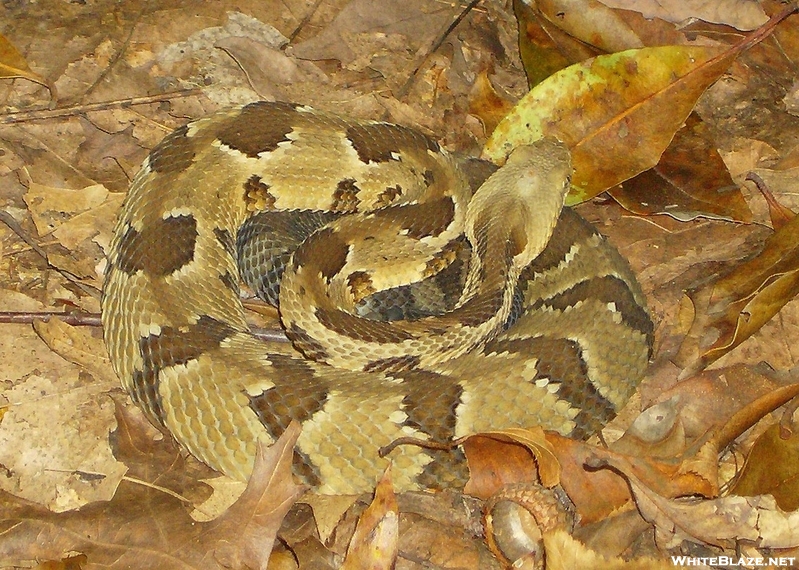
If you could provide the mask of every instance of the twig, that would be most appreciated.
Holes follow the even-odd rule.
[[[47,322],[55,316],[67,324],[74,326],[93,326],[97,327],[101,326],[100,315],[95,313],[70,313],[55,311],[26,312],[0,311],[0,323],[9,324],[30,324],[38,320]]]
[[[20,312],[10,311],[0,311],[0,324],[31,324],[37,321],[47,322],[54,317],[72,326],[83,326],[102,327],[101,314],[95,313],[48,311]],[[276,328],[272,329],[253,327],[250,331],[255,337],[266,342],[276,342],[285,343],[289,342],[282,329]]]
[[[21,239],[46,261],[47,261],[47,254],[39,245],[35,240],[28,235],[17,221],[7,212],[3,210],[0,210],[0,221],[4,223],[7,226]]]
[[[83,104],[53,109],[46,109],[0,114],[0,124],[12,124],[30,121],[43,120],[75,115],[93,111],[99,111],[120,108],[124,108],[135,105],[148,104],[197,95],[203,91],[198,88],[165,93],[149,96],[138,97],[88,104]]]
[[[289,44],[293,42],[296,38],[310,21],[313,16],[316,12],[323,0],[317,0],[314,4],[307,12],[300,22],[294,30],[289,36]]]
[[[464,8],[432,45],[403,85],[398,91],[396,98],[400,99],[406,96],[422,67],[427,61],[431,54],[435,53],[439,49],[446,39],[452,32],[463,20],[466,16],[481,0],[471,0],[468,5]]]
[[[99,291],[95,288],[82,282],[80,278],[52,264],[48,259],[47,254],[43,248],[32,238],[27,233],[15,219],[6,211],[0,209],[0,221],[9,227],[13,232],[36,252],[47,264],[52,269],[59,273],[65,278],[79,287],[87,294],[93,296],[99,296]]]

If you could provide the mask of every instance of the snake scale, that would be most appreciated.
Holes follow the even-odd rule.
[[[113,366],[136,405],[191,453],[220,472],[245,481],[252,469],[257,440],[273,442],[294,419],[303,427],[294,454],[294,474],[322,493],[358,493],[371,490],[390,459],[397,489],[438,488],[462,483],[469,474],[460,451],[446,452],[405,445],[380,458],[377,450],[404,435],[440,442],[478,431],[537,424],[582,439],[599,430],[632,395],[651,355],[653,328],[640,288],[626,262],[591,225],[562,204],[572,171],[568,151],[551,138],[514,151],[502,168],[446,152],[436,141],[410,128],[382,122],[356,121],[295,104],[258,102],[214,114],[177,129],[152,150],[130,187],[111,243],[102,301],[104,336]],[[266,301],[278,304],[282,323],[292,344],[263,342],[250,334],[240,299],[240,279]]]

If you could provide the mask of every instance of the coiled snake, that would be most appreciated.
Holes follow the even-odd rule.
[[[294,473],[323,493],[357,493],[372,489],[390,458],[395,486],[401,490],[459,484],[467,474],[460,454],[400,445],[384,460],[376,451],[402,435],[440,441],[483,430],[538,424],[580,438],[599,430],[631,396],[650,357],[653,328],[641,292],[625,260],[590,225],[562,204],[572,170],[565,147],[549,139],[514,151],[503,168],[451,155],[429,138],[409,128],[385,123],[351,120],[292,104],[260,102],[216,114],[177,129],[153,149],[131,185],[112,241],[102,303],[105,340],[114,367],[128,392],[153,423],[167,429],[186,449],[217,470],[244,480],[251,472],[257,439],[273,442],[294,419],[303,426],[295,451]],[[293,345],[263,342],[250,335],[241,304],[239,276],[266,301],[279,302],[282,323]]]

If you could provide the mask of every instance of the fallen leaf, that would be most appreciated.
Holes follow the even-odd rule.
[[[384,0],[377,11],[372,0],[355,0],[347,3],[325,29],[312,39],[291,46],[290,54],[301,59],[319,60],[326,59],[337,59],[347,66],[353,63],[358,55],[357,43],[359,36],[386,36],[394,34],[401,36],[406,50],[414,52],[422,46],[429,44],[433,39],[452,19],[455,7],[447,4],[439,4],[425,0]],[[381,54],[372,54],[373,58]]]
[[[399,516],[398,507],[391,480],[389,466],[376,487],[374,499],[361,516],[352,538],[341,570],[388,570],[394,568],[398,552]]]
[[[0,557],[4,560],[60,560],[64,552],[80,552],[88,558],[87,567],[114,569],[187,568],[206,569],[238,567],[265,568],[271,546],[283,516],[302,490],[292,482],[290,470],[294,444],[300,428],[290,426],[279,440],[264,453],[259,452],[253,477],[243,496],[224,515],[208,523],[198,523],[189,517],[187,501],[178,494],[194,493],[202,487],[186,476],[187,470],[176,447],[169,441],[157,445],[136,426],[145,420],[120,416],[117,439],[122,455],[127,457],[159,455],[157,466],[149,461],[132,461],[133,466],[110,502],[90,504],[79,511],[56,514],[5,493],[0,494],[0,524],[5,530],[0,546]]]
[[[469,99],[469,112],[479,118],[483,124],[486,132],[492,132],[505,115],[511,110],[512,104],[498,94],[491,84],[487,72],[483,71],[476,78]]]
[[[559,484],[560,468],[544,432],[541,428],[530,429],[511,429],[480,433],[467,437],[462,444],[469,466],[470,478],[464,489],[464,493],[476,497],[486,499],[508,484],[527,482],[539,482],[547,488]]]
[[[272,548],[280,525],[287,512],[306,489],[294,482],[291,472],[294,445],[301,432],[300,425],[293,421],[278,440],[267,448],[259,444],[253,470],[246,489],[239,499],[220,517],[207,523],[197,541],[197,546],[213,545],[204,557],[204,562],[210,564],[212,559],[225,568],[249,568],[255,570],[266,570]]]
[[[787,511],[799,510],[799,434],[793,433],[782,435],[782,428],[778,423],[768,428],[757,440],[747,456],[746,461],[736,481],[730,490],[730,494],[743,496],[772,495],[780,509]]]
[[[744,31],[752,30],[764,24],[768,18],[762,8],[758,3],[745,0],[715,0],[711,2],[704,0],[603,0],[603,3],[611,7],[641,12],[647,18],[658,18],[677,23],[694,18],[713,23],[726,24]]]
[[[285,101],[286,97],[281,86],[304,81],[311,81],[323,84],[327,82],[327,78],[322,71],[312,63],[287,56],[284,52],[276,48],[246,37],[227,37],[219,40],[215,45],[228,53],[245,73],[252,88],[262,99],[271,101],[278,100]]]
[[[628,210],[641,215],[667,214],[681,221],[688,221],[699,216],[751,223],[752,215],[740,190],[733,181],[708,131],[707,127],[696,114],[692,113],[676,134],[656,166],[609,190],[609,194]]]
[[[51,87],[45,78],[40,75],[33,72],[28,65],[26,60],[5,36],[0,35],[0,78],[10,79],[15,78],[23,78],[39,84],[47,88],[52,92]]]
[[[645,47],[634,30],[629,27],[615,12],[597,0],[536,0],[535,4],[540,11],[550,22],[582,42],[593,46],[604,52],[615,52]]]
[[[768,239],[762,251],[755,257],[737,266],[732,272],[688,293],[694,313],[693,323],[674,360],[684,369],[680,377],[687,377],[700,371],[737,346],[756,332],[799,292],[799,218],[794,218]]]
[[[594,56],[599,53],[573,38],[541,17],[539,12],[529,3],[522,0],[514,0],[513,4],[519,30],[519,52],[528,81],[528,88],[536,86],[550,76],[571,64]]]
[[[772,496],[764,495],[753,497],[729,496],[713,500],[690,499],[668,499],[657,494],[640,482],[624,463],[612,462],[612,466],[623,473],[629,482],[639,510],[643,516],[655,526],[658,543],[663,548],[672,548],[678,546],[685,540],[731,549],[741,542],[755,543],[761,548],[790,548],[799,546],[799,511],[786,512],[781,510]]]
[[[700,95],[716,81],[740,52],[769,34],[777,23],[789,15],[787,10],[743,41],[730,48],[699,46],[669,46],[631,50],[597,57],[561,70],[532,89],[499,125],[484,146],[483,157],[501,165],[512,149],[547,136],[555,136],[570,148],[575,172],[567,204],[574,204],[588,199],[655,165],[678,129],[685,121]]]
[[[667,560],[661,560],[645,557],[628,560],[616,557],[607,557],[594,551],[577,540],[564,530],[557,530],[544,535],[544,548],[546,552],[547,570],[572,570],[576,568],[586,569],[619,570],[674,570],[674,564]]]

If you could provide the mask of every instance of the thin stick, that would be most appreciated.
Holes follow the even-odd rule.
[[[203,91],[198,88],[165,93],[149,96],[138,97],[88,104],[83,104],[53,109],[46,109],[0,114],[0,124],[12,124],[31,121],[46,120],[68,116],[72,116],[93,111],[99,111],[120,108],[124,108],[135,105],[149,104],[197,95]]]
[[[0,324],[31,324],[38,320],[46,322],[55,317],[72,326],[89,326],[102,327],[101,315],[97,313],[46,311],[27,312],[23,311],[0,311]],[[266,342],[276,342],[285,343],[289,342],[282,329],[253,327],[250,331],[255,337]]]
[[[446,39],[452,32],[463,20],[466,16],[481,0],[471,0],[468,5],[464,8],[432,45],[425,55],[420,61],[403,86],[399,90],[397,94],[397,99],[401,99],[402,97],[406,96],[422,67],[426,62],[431,54],[435,53],[439,49]]]

